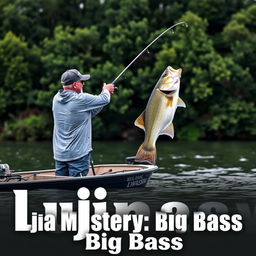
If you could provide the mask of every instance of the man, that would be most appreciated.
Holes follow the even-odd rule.
[[[104,106],[110,102],[110,97],[114,90],[114,84],[103,84],[102,93],[96,96],[87,93],[83,93],[83,81],[88,80],[91,75],[82,75],[77,69],[71,69],[64,72],[61,77],[61,83],[63,87],[53,98],[53,105],[52,107],[54,120],[53,147],[56,171],[56,176],[86,176],[88,172],[90,163],[90,151],[92,150],[91,139],[91,118],[100,112]]]

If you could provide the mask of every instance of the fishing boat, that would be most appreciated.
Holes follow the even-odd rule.
[[[56,176],[54,169],[49,170],[27,171],[18,172],[1,169],[0,176],[0,191],[10,191],[16,189],[69,189],[74,190],[81,187],[94,188],[98,187],[111,188],[127,188],[144,187],[147,183],[153,172],[159,168],[155,165],[135,164],[127,163],[129,164],[112,164],[92,165],[90,168],[87,176],[76,177],[66,176]]]

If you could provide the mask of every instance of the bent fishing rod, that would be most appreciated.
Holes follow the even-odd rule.
[[[162,36],[167,32],[177,26],[181,25],[185,25],[186,27],[188,26],[186,22],[179,22],[168,28],[158,36],[145,47],[131,62],[125,67],[117,77],[113,80],[112,84],[116,84],[115,83],[129,67],[144,53],[148,48]],[[116,86],[115,89],[118,89]]]

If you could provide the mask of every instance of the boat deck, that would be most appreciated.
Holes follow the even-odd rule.
[[[152,174],[159,167],[152,165],[146,165],[138,164],[134,165],[130,164],[106,164],[102,165],[94,165],[95,176],[90,168],[88,175],[79,177],[63,176],[55,176],[55,169],[49,170],[28,171],[18,172],[6,172],[0,176],[0,191],[9,191],[15,189],[69,189],[73,190],[78,189],[83,186],[90,189],[99,187],[112,188],[125,188],[144,187]]]
[[[12,172],[12,178],[11,176],[9,180],[4,179],[0,179],[0,183],[3,182],[9,182],[28,181],[51,180],[60,179],[75,179],[78,177],[64,176],[56,176],[55,174],[55,170],[53,169],[51,170],[36,171],[20,172]],[[109,174],[123,173],[128,172],[137,171],[148,168],[145,166],[139,166],[133,165],[135,166],[127,165],[100,165],[94,167],[95,175],[93,173],[92,168],[90,168],[87,177],[93,176],[97,176]]]

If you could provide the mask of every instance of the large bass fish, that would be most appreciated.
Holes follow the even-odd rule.
[[[159,135],[167,135],[173,138],[174,136],[173,120],[175,113],[177,107],[186,107],[185,103],[179,98],[180,80],[182,69],[180,68],[176,70],[169,65],[165,70],[161,76],[152,92],[148,102],[146,108],[140,116],[135,120],[135,125],[145,131],[145,136],[143,144],[139,148],[135,158],[135,162],[147,162],[151,164],[156,164],[156,141]]]

